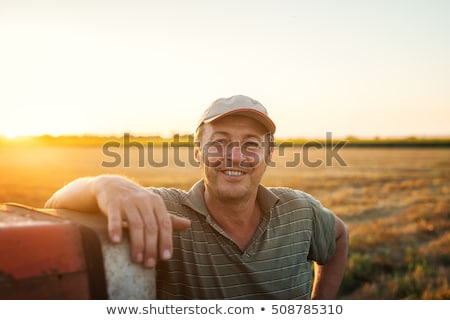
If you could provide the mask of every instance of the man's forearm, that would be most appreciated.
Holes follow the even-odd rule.
[[[94,185],[96,182],[97,177],[83,177],[75,180],[65,186],[54,193],[50,199],[45,204],[45,208],[61,208],[74,210],[84,212],[99,212],[100,210],[97,204],[97,199],[94,190]]]

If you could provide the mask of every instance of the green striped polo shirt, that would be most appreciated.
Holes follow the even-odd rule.
[[[309,194],[288,188],[269,188],[259,185],[257,200],[263,213],[260,224],[245,251],[241,250],[210,216],[204,202],[204,185],[201,179],[189,192],[177,189],[157,188],[148,188],[162,196],[169,212],[189,218],[191,222],[191,228],[173,234],[174,249],[172,258],[168,261],[159,261],[157,267],[157,299],[310,299],[313,279],[312,261],[323,264],[330,260],[335,250],[335,219],[333,213],[324,207]]]

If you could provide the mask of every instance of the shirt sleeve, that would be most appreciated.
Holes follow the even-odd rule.
[[[307,197],[312,209],[312,232],[310,250],[308,256],[308,258],[322,265],[328,262],[333,257],[336,248],[335,231],[335,215],[330,210],[326,208],[317,200],[311,196],[308,195]]]

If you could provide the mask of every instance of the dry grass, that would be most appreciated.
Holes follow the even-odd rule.
[[[271,186],[285,186],[301,189],[312,194],[342,218],[350,227],[350,249],[349,262],[340,297],[346,299],[450,299],[449,281],[450,275],[450,149],[446,148],[345,148],[339,153],[349,166],[340,166],[334,161],[332,166],[306,167],[303,162],[293,168],[286,168],[284,164],[294,158],[294,154],[303,151],[299,148],[287,150],[283,157],[275,157],[276,166],[269,168],[263,182]],[[147,166],[138,168],[136,152],[131,155],[132,162],[130,167],[104,168],[101,161],[112,161],[102,153],[101,147],[9,147],[0,147],[0,202],[18,202],[40,208],[55,190],[77,177],[107,173],[125,174],[145,185],[170,186],[187,189],[201,176],[199,170],[191,166],[184,168],[173,166],[158,168]],[[325,150],[315,150],[307,155],[310,161],[325,159]],[[183,160],[187,159],[187,149],[183,149]],[[155,157],[161,159],[160,149]]]

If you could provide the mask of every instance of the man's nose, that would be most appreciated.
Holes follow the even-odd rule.
[[[230,144],[226,151],[227,166],[229,166],[233,164],[238,164],[243,162],[246,158],[246,156],[242,149],[242,146],[238,143],[233,143],[232,145]]]
[[[243,161],[246,157],[244,153],[243,152],[242,146],[238,145],[240,146],[233,147],[232,150],[232,158],[236,161]]]

